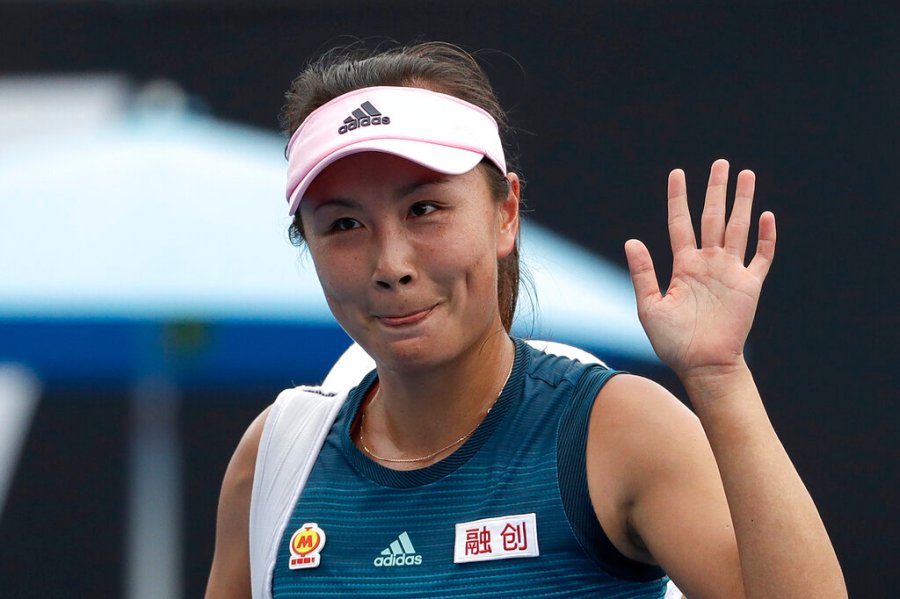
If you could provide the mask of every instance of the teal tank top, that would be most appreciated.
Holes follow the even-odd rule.
[[[272,582],[273,597],[277,599],[300,597],[381,597],[394,599],[416,597],[548,597],[663,598],[667,579],[659,568],[635,562],[621,555],[608,540],[594,515],[587,489],[585,459],[588,420],[595,396],[615,371],[539,352],[516,338],[516,358],[509,380],[494,406],[470,438],[455,453],[428,467],[411,471],[394,471],[369,460],[353,443],[349,433],[362,400],[377,378],[374,370],[350,394],[327,437],[278,547]]]

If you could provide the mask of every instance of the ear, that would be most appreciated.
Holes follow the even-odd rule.
[[[519,210],[521,186],[518,174],[511,172],[506,175],[509,185],[509,191],[505,199],[498,205],[499,225],[499,231],[497,249],[497,259],[503,258],[511,254],[517,242],[519,227]]]

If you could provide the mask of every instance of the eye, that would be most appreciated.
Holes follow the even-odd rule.
[[[343,217],[338,219],[333,222],[330,228],[331,231],[346,231],[361,227],[358,221],[352,218],[347,217]]]
[[[410,214],[417,217],[426,215],[433,212],[438,209],[433,203],[427,202],[417,202],[410,207]]]

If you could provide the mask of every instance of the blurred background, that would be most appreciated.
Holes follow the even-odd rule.
[[[333,46],[358,41],[447,40],[477,51],[510,114],[528,208],[523,255],[534,280],[535,301],[523,300],[516,332],[577,343],[618,367],[654,377],[681,394],[677,381],[654,360],[634,315],[621,245],[633,236],[649,244],[662,278],[669,274],[664,185],[669,169],[684,168],[697,212],[709,166],[719,156],[757,172],[757,207],[776,212],[780,242],[750,340],[749,359],[777,430],[809,488],[830,531],[853,597],[888,597],[898,556],[897,230],[896,185],[900,56],[900,11],[896,3],[651,1],[598,2],[351,0],[311,0],[0,1],[0,547],[0,594],[4,597],[193,597],[202,595],[212,554],[217,494],[228,459],[245,427],[285,386],[318,382],[350,341],[327,314],[309,259],[289,244],[283,195],[284,145],[277,118],[288,84],[310,57]]]

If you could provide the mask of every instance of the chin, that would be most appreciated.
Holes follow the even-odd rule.
[[[378,357],[372,356],[379,363],[393,370],[401,370],[424,367],[437,361],[435,354],[435,345],[431,343],[426,343],[421,340],[410,339],[391,342],[378,348]]]
[[[447,353],[448,347],[446,342],[436,341],[425,336],[417,336],[408,338],[386,339],[380,339],[372,343],[370,339],[359,343],[375,361],[377,365],[392,371],[400,371],[425,368],[438,364],[451,358]]]

